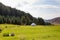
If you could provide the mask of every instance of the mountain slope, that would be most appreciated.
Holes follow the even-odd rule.
[[[25,13],[24,11],[18,10],[14,8],[8,7],[10,6],[5,6],[4,4],[0,3],[0,25],[2,23],[15,24],[26,25],[30,25],[31,23],[35,23],[40,25],[44,25],[44,20],[41,18],[36,18],[30,15],[29,13]]]
[[[50,20],[46,20],[49,22],[53,24],[60,24],[60,17],[57,17]]]
[[[3,20],[3,23],[12,23],[10,21],[13,21],[13,25],[15,23],[17,24],[17,22],[16,21],[18,21],[19,24],[21,24],[22,21],[24,22],[22,24],[24,23],[25,24],[26,21],[25,20],[32,20],[28,22],[30,22],[33,21],[33,16],[30,15],[29,13],[26,13],[24,11],[18,10],[14,8],[11,8],[12,7],[6,6],[1,3],[0,3],[0,18],[1,20],[0,20],[0,24],[2,21]],[[6,21],[7,21],[7,22]],[[9,21],[9,22],[8,22]],[[20,23],[19,22],[20,22]]]

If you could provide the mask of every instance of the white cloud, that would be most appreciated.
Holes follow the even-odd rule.
[[[0,2],[1,2],[6,5],[13,7],[16,5],[17,5],[18,1],[16,0],[0,0]]]
[[[55,5],[41,5],[41,8],[60,8],[60,7],[59,7]]]
[[[56,17],[60,17],[60,9],[59,11],[60,7],[59,6],[53,5],[32,5],[30,6],[25,6],[20,8],[20,9],[26,12],[28,12],[35,17],[41,17],[45,19],[50,19]],[[18,9],[19,9],[19,8],[18,8]]]
[[[33,6],[32,4],[33,9],[34,7],[41,8],[60,8],[59,6],[53,5],[49,5],[45,4],[47,5],[35,5]]]
[[[55,5],[27,5],[22,7],[18,7],[16,8],[24,11],[27,12],[31,13],[30,12],[34,10],[35,12],[35,10],[38,11],[40,11],[36,9],[42,9],[40,10],[45,9],[60,9],[60,7]]]
[[[0,0],[0,2],[2,2],[4,4],[12,7],[15,7],[16,8],[25,11],[25,12],[29,12],[30,14],[33,15],[34,17],[41,17],[45,19],[53,18],[54,17],[60,16],[60,10],[57,9],[60,9],[60,6],[57,6],[57,5],[48,5],[48,4],[46,4],[45,5],[44,4],[42,5],[41,3],[40,5],[33,5],[35,2],[38,2],[38,0]],[[55,10],[49,11],[47,9],[51,10],[50,9],[54,9],[58,11],[54,11]],[[58,2],[60,2],[59,0],[54,0]],[[45,1],[45,0],[39,0],[39,1]],[[59,12],[58,12],[59,11]]]
[[[18,5],[25,6],[26,5],[30,5],[37,1],[38,0],[0,0],[0,2],[1,2],[6,5],[13,7],[17,6]]]

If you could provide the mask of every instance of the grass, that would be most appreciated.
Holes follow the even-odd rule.
[[[0,34],[0,40],[60,40],[60,25],[58,25],[52,26],[54,25],[50,26],[42,26],[40,25],[36,26],[32,26],[26,25],[28,26],[18,25],[6,24],[0,24],[0,29],[2,29],[2,32]],[[14,36],[3,37],[4,32],[5,33],[10,33],[8,34],[14,33],[16,35]]]

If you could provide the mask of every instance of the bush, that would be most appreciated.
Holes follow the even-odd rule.
[[[0,34],[2,31],[2,29],[0,29]]]
[[[5,33],[4,32],[3,37],[8,37],[9,35],[9,33]]]
[[[7,28],[7,26],[4,27]]]
[[[47,22],[44,24],[49,25],[53,25],[51,23]]]

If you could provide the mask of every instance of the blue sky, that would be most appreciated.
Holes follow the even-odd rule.
[[[35,4],[39,5],[37,4],[41,5],[39,4],[44,4],[55,5],[60,5],[60,2],[58,2],[54,0],[44,0],[40,1],[40,0],[35,3]]]
[[[0,2],[1,2],[6,5],[9,6],[13,7],[11,8],[15,8],[21,10],[22,10],[31,14],[32,16],[37,17],[41,17],[45,19],[51,19],[56,17],[60,17],[60,0],[0,0]]]

